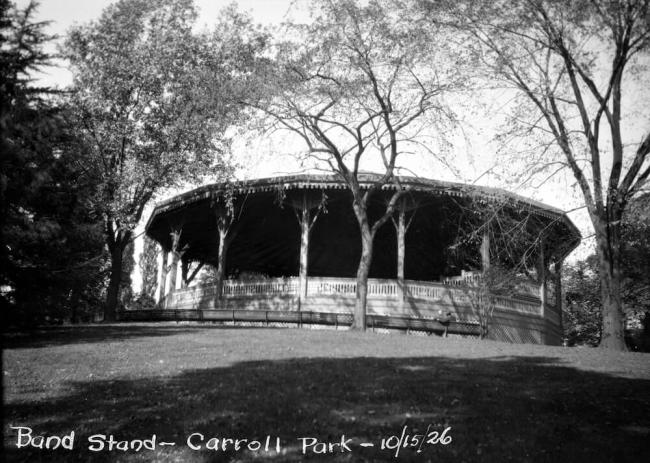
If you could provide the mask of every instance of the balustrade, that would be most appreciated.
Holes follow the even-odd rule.
[[[460,288],[456,280],[447,280],[440,282],[405,281],[403,291],[396,280],[368,279],[368,296],[395,299],[403,295],[405,299],[421,299],[426,301],[469,305],[472,288]],[[295,295],[299,294],[299,278],[292,277],[249,281],[224,280],[222,287],[222,296],[227,298],[236,297]],[[307,291],[307,296],[326,296],[330,295],[355,296],[357,287],[356,280],[351,278],[309,277]],[[168,296],[168,306],[195,304],[208,298],[216,298],[217,286],[213,284],[190,287],[178,290]],[[520,300],[515,297],[501,297],[496,299],[496,307],[500,310],[541,316],[541,306],[533,301]],[[463,275],[457,278],[474,278],[474,275]]]

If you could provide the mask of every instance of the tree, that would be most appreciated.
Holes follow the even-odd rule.
[[[598,346],[602,335],[602,318],[597,256],[592,255],[585,259],[568,266],[564,277],[565,283],[565,292],[566,308],[564,316],[565,322],[565,336],[569,346],[582,345]]]
[[[575,1],[539,0],[491,2],[479,1],[446,4],[443,12],[439,2],[423,0],[417,2],[432,22],[448,24],[472,38],[475,55],[481,59],[486,74],[515,90],[517,110],[510,122],[538,149],[533,158],[539,160],[539,166],[527,165],[526,170],[536,172],[567,168],[575,178],[594,228],[601,286],[603,329],[600,347],[617,350],[624,349],[621,283],[622,260],[621,221],[629,201],[646,187],[649,175],[650,131],[638,139],[624,139],[631,119],[625,119],[624,91],[634,77],[634,68],[650,43],[649,1],[645,0],[631,1]]]
[[[437,41],[415,41],[409,23],[396,14],[389,1],[373,0],[362,6],[351,0],[318,2],[313,11],[313,22],[307,26],[295,26],[286,34],[296,40],[278,44],[277,68],[265,76],[267,85],[262,99],[255,104],[273,118],[276,128],[287,129],[305,143],[307,157],[320,168],[335,173],[350,189],[352,207],[359,227],[362,250],[357,271],[357,286],[353,328],[364,330],[366,326],[367,283],[373,254],[373,241],[378,230],[393,216],[403,192],[397,173],[399,156],[416,143],[418,134],[425,124],[433,125],[447,116],[441,96],[459,83],[449,69],[424,67],[425,59],[436,51],[442,57],[448,50],[442,37],[436,37]],[[369,215],[369,207],[376,193],[387,185],[393,185],[396,190],[378,216]],[[380,166],[381,174],[370,176],[364,174],[363,166]]]
[[[646,194],[631,201],[623,218],[622,231],[622,241],[624,245],[622,252],[621,293],[628,330],[626,341],[631,348],[650,351],[649,315],[650,311],[650,284],[647,277],[650,272],[650,195]],[[566,312],[567,324],[566,334],[571,345],[576,344],[598,345],[602,334],[601,298],[598,257],[594,254],[568,267],[565,279],[567,308]]]
[[[517,273],[511,269],[507,269],[497,266],[490,266],[489,268],[482,270],[479,278],[469,279],[460,286],[467,297],[472,312],[479,324],[479,335],[482,340],[488,336],[493,317],[494,311],[498,303],[500,296],[511,297],[517,284]]]
[[[142,279],[141,297],[145,298],[152,301],[155,300],[155,294],[158,283],[158,256],[159,252],[157,242],[145,235],[143,249],[140,255],[139,263]]]
[[[36,87],[30,79],[30,73],[49,63],[49,55],[43,50],[51,38],[42,31],[46,24],[32,21],[36,3],[30,3],[23,11],[2,0],[0,4],[0,134],[0,289],[0,298],[5,325],[20,324],[32,325],[66,319],[76,321],[101,293],[104,261],[97,219],[91,212],[84,200],[94,180],[93,172],[88,170],[77,140],[66,122],[67,108],[52,89]]]
[[[250,26],[230,9],[213,33],[194,34],[196,15],[191,0],[121,0],[104,10],[100,20],[72,29],[62,50],[70,62],[74,76],[73,91],[77,126],[84,135],[91,162],[102,174],[92,199],[97,214],[103,218],[105,239],[111,258],[111,270],[105,305],[104,320],[114,321],[122,275],[123,251],[132,240],[134,227],[141,219],[146,204],[162,189],[177,187],[185,182],[197,181],[207,175],[222,179],[228,176],[230,171],[224,156],[226,149],[223,132],[237,117],[238,107],[235,103],[242,80],[246,79],[258,50],[264,45],[260,35],[252,34],[249,41],[243,32],[235,41],[233,30]]]
[[[622,297],[627,316],[645,321],[647,331],[650,320],[649,316],[650,312],[650,267],[650,194],[646,193],[631,200],[622,221],[622,240],[623,244],[622,257]]]
[[[479,324],[481,339],[488,335],[494,311],[502,297],[512,297],[516,294],[540,296],[540,308],[545,314],[547,302],[551,302],[559,313],[561,309],[557,305],[557,299],[549,301],[548,295],[549,260],[559,261],[566,251],[575,245],[575,241],[567,241],[565,237],[558,236],[556,229],[561,216],[554,219],[541,216],[530,203],[519,200],[496,190],[488,198],[484,195],[472,195],[472,187],[465,187],[467,196],[453,200],[454,208],[451,212],[457,228],[456,238],[447,249],[447,265],[452,268],[470,269],[470,273],[456,282],[467,297],[474,316]],[[552,285],[554,295],[558,288]]]

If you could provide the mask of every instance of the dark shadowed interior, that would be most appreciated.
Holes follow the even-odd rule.
[[[361,249],[359,227],[353,211],[351,193],[333,176],[303,175],[236,183],[208,185],[176,197],[158,205],[147,226],[147,233],[167,250],[171,248],[170,231],[181,229],[180,247],[188,246],[184,259],[215,265],[217,258],[219,237],[214,203],[227,194],[232,195],[235,213],[231,233],[235,234],[227,253],[227,275],[234,278],[244,272],[277,277],[297,275],[299,270],[300,226],[294,205],[306,194],[312,199],[326,196],[323,208],[313,226],[309,246],[309,276],[355,277]],[[562,212],[500,190],[411,178],[402,178],[407,201],[406,220],[411,221],[405,238],[405,279],[432,281],[441,277],[460,274],[461,269],[480,269],[479,239],[470,236],[472,226],[478,226],[481,206],[492,201],[505,201],[506,206],[500,210],[514,223],[524,220],[531,235],[544,230],[546,247],[558,256],[572,249],[579,238],[579,233]],[[372,278],[396,278],[397,249],[396,230],[392,220],[388,220],[377,232],[370,274]],[[394,189],[393,185],[373,193],[369,205],[369,213],[371,224],[381,216]],[[507,225],[495,232],[494,247],[510,239]],[[522,248],[501,258],[504,262],[530,251]],[[498,260],[499,253],[492,251]]]

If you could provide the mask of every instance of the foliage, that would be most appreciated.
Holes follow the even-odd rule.
[[[101,231],[97,218],[84,200],[94,181],[94,173],[84,161],[84,154],[66,122],[69,108],[57,101],[57,95],[49,89],[35,87],[29,79],[29,73],[49,63],[49,56],[42,50],[51,38],[43,33],[44,23],[34,23],[32,17],[37,5],[33,3],[21,11],[4,1],[0,5],[2,35],[0,96],[1,162],[0,174],[1,294],[3,314],[9,324],[31,324],[92,317],[92,309],[103,290],[104,262]]]
[[[630,203],[623,225],[623,239],[625,246],[623,250],[622,285],[621,290],[626,320],[628,345],[635,349],[650,351],[650,337],[647,331],[650,311],[650,286],[648,277],[650,270],[650,195],[644,195]],[[565,316],[566,320],[565,331],[570,344],[598,345],[601,334],[601,305],[600,284],[598,259],[596,255],[591,255],[568,268],[564,278],[567,305]]]
[[[479,333],[481,340],[488,336],[490,326],[499,297],[511,297],[514,292],[518,282],[517,274],[515,270],[493,265],[488,268],[483,270],[476,278],[467,278],[461,286],[469,302],[473,314],[479,324]]]
[[[121,276],[122,274],[122,279],[120,284],[119,303],[121,308],[129,306],[134,299],[134,295],[132,285],[132,274],[134,270],[136,262],[134,257],[135,253],[135,249],[134,242],[132,241],[127,244],[123,252],[122,267]]]
[[[208,175],[218,179],[225,178],[230,174],[224,130],[237,118],[238,109],[237,100],[263,41],[255,34],[243,34],[235,41],[233,30],[250,26],[230,9],[212,33],[194,33],[196,13],[190,0],[121,0],[104,10],[98,21],[71,29],[62,52],[71,63],[74,79],[72,90],[76,127],[84,136],[90,164],[102,174],[92,197],[94,213],[103,218],[106,243],[111,254],[112,268],[105,309],[105,319],[114,319],[121,281],[122,253],[133,237],[133,229],[140,220],[146,205],[161,189],[176,187],[187,181],[198,181]]]
[[[429,59],[433,55],[440,57],[438,63],[449,62],[448,36],[432,34],[426,37],[436,40],[416,40],[408,20],[395,11],[391,2],[375,0],[361,4],[350,0],[332,0],[312,3],[312,22],[308,25],[293,25],[286,34],[289,39],[275,46],[278,51],[274,65],[265,77],[263,97],[254,104],[271,117],[275,128],[285,129],[304,143],[304,155],[319,169],[325,169],[339,176],[351,191],[351,203],[360,228],[362,249],[357,274],[357,301],[354,328],[365,329],[365,305],[368,273],[372,259],[372,247],[375,234],[393,215],[402,192],[397,172],[399,155],[418,145],[418,137],[423,128],[449,121],[450,115],[442,95],[460,85],[458,74],[441,64],[432,69]],[[386,205],[384,213],[377,217],[368,217],[368,206],[374,193],[390,183],[396,190]],[[363,170],[368,168],[380,170],[377,176],[364,176]],[[361,185],[364,181],[371,185],[367,188]]]
[[[584,345],[597,346],[600,341],[602,326],[601,304],[597,260],[595,256],[591,255],[587,259],[567,266],[563,275],[566,307],[563,314],[564,330],[568,345]]]
[[[152,239],[145,235],[144,240],[143,249],[140,255],[139,262],[140,271],[142,276],[142,283],[141,296],[147,296],[154,300],[158,282],[158,253],[159,255],[158,245],[155,240]]]
[[[650,313],[650,194],[646,194],[633,200],[630,204],[623,219],[623,242],[624,240],[622,275],[622,295],[628,315],[640,319],[646,314]]]
[[[529,275],[536,267],[540,244],[544,235],[549,235],[554,222],[540,218],[528,203],[515,200],[496,190],[493,196],[486,198],[484,194],[478,194],[469,186],[465,186],[465,198],[452,198],[454,209],[448,214],[453,216],[457,231],[455,241],[447,248],[447,254],[450,261],[468,263],[477,269],[481,268],[480,248],[485,237],[489,240],[489,250],[490,260],[503,267],[511,268],[520,273]]]
[[[602,348],[624,349],[621,289],[621,220],[629,201],[644,189],[650,175],[650,132],[631,141],[624,138],[633,123],[627,116],[623,101],[625,85],[629,85],[650,43],[650,4],[649,0],[629,1],[588,1],[564,2],[556,0],[506,1],[476,1],[452,3],[423,0],[416,2],[433,23],[445,22],[466,34],[474,52],[482,64],[481,70],[493,83],[513,90],[516,97],[510,122],[512,131],[504,136],[506,143],[514,136],[525,136],[528,153],[515,153],[516,163],[524,154],[528,160],[524,174],[552,176],[557,171],[566,168],[573,174],[595,231],[600,269],[603,315]]]

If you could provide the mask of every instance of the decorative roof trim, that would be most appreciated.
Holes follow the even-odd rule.
[[[156,216],[185,206],[200,201],[221,196],[225,191],[231,191],[236,194],[249,194],[270,191],[300,189],[346,189],[347,185],[338,175],[328,174],[298,174],[286,176],[256,179],[240,181],[216,183],[202,186],[160,202],[155,207],[146,225],[145,230],[149,228]],[[398,176],[398,180],[404,190],[409,191],[423,191],[458,197],[483,196],[487,199],[504,198],[518,205],[531,207],[536,214],[551,219],[560,219],[574,232],[576,245],[580,240],[581,234],[573,223],[562,210],[499,188],[481,186],[409,176]],[[358,175],[359,183],[362,188],[370,188],[384,176],[379,174],[363,173]],[[398,187],[393,183],[386,183],[381,186],[381,190],[388,191],[395,191]]]

